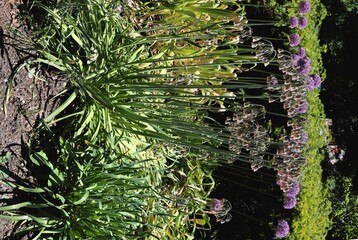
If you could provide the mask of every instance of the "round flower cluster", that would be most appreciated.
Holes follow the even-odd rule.
[[[289,195],[296,196],[299,194],[300,190],[300,185],[298,181],[294,181],[292,185],[290,190],[285,194]]]
[[[302,114],[307,112],[308,108],[308,104],[307,100],[302,100],[300,103],[300,104],[297,111],[298,111],[298,113]]]
[[[294,17],[290,17],[289,23],[289,27],[292,28],[294,28],[299,27],[297,28],[301,29],[305,28],[308,24],[308,22],[307,18],[303,17],[298,17],[300,18]]]
[[[304,15],[308,13],[311,9],[310,3],[307,1],[301,1],[299,4],[299,13],[302,15]]]
[[[294,28],[298,27],[300,29],[307,27],[308,23],[308,19],[302,16],[299,17],[293,16],[289,18],[289,26],[290,28]],[[310,3],[307,1],[301,1],[299,4],[298,8],[299,12],[300,15],[304,15],[308,13],[311,9]],[[292,33],[289,37],[289,45],[292,47],[298,46],[300,43],[300,39],[298,34],[296,33]]]
[[[278,223],[275,235],[278,238],[283,238],[287,236],[290,230],[289,225],[287,222],[287,221],[281,219],[281,220],[278,221]]]
[[[301,58],[305,57],[306,56],[306,52],[304,48],[300,47],[298,50],[297,55]]]
[[[298,18],[296,17],[291,17],[290,20],[290,28],[294,28],[298,26]]]
[[[286,195],[284,202],[284,208],[287,209],[292,209],[296,206],[297,202],[296,197],[293,195]]]
[[[314,90],[312,89],[319,88],[321,84],[321,77],[319,75],[315,74],[311,75],[310,75],[307,80],[307,88],[306,86],[307,91]]]
[[[301,29],[305,28],[308,24],[308,20],[304,17],[300,17],[298,20],[298,27]]]
[[[289,35],[289,45],[292,47],[298,46],[300,43],[300,37],[297,33],[293,33]]]
[[[294,66],[297,70],[299,74],[306,76],[309,74],[311,67],[311,62],[310,58],[306,57],[303,57],[298,59],[296,64],[294,64]]]

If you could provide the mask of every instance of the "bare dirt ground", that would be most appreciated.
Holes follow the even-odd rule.
[[[53,110],[56,105],[56,98],[52,98],[63,89],[64,83],[65,82],[53,79],[45,70],[40,70],[40,75],[30,74],[35,69],[21,69],[16,75],[10,92],[8,104],[6,104],[7,114],[5,113],[3,104],[6,96],[6,90],[11,82],[9,79],[19,66],[27,59],[31,59],[31,55],[22,52],[21,50],[17,49],[20,45],[20,41],[30,38],[29,29],[20,19],[21,0],[0,0],[0,158],[6,154],[10,154],[10,159],[4,163],[0,163],[0,179],[2,178],[1,169],[8,171],[14,174],[13,179],[15,178],[26,181],[31,178],[31,173],[27,168],[26,158],[24,151],[27,142],[38,120],[46,116]],[[0,218],[0,239],[17,239],[13,236],[13,232],[16,231],[15,226],[12,222]],[[0,206],[5,204],[2,199],[13,198],[12,189],[0,183]],[[21,33],[21,37],[14,32]]]

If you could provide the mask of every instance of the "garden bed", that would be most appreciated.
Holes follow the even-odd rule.
[[[18,6],[23,12],[28,28],[9,14],[19,14],[7,4],[1,20],[3,31],[2,77],[7,81],[2,87],[4,106],[2,116],[3,136],[1,144],[3,164],[1,170],[4,190],[1,217],[16,222],[16,226],[4,219],[3,238],[29,236],[33,238],[79,239],[105,237],[117,239],[191,239],[208,237],[222,239],[252,236],[265,239],[286,237],[292,221],[290,239],[301,239],[300,226],[311,226],[316,219],[307,220],[301,213],[310,200],[299,201],[312,189],[306,185],[312,163],[320,162],[313,153],[323,147],[329,137],[318,95],[321,79],[317,73],[322,73],[319,54],[307,42],[308,29],[310,2],[293,2],[282,6],[281,19],[249,19],[251,12],[261,8],[272,17],[274,5],[256,5],[226,1],[217,4],[212,1],[145,2],[135,1],[126,2],[91,0],[85,4],[80,0],[71,3],[64,1],[57,5],[42,0]],[[228,236],[223,223],[230,227],[231,218],[240,219],[231,223],[247,225],[241,232],[234,230]],[[284,30],[283,35],[266,37],[267,27],[276,27]],[[326,235],[328,223],[320,232],[313,229],[308,236]],[[290,15],[297,15],[297,23],[288,20]],[[320,172],[315,174],[319,191]],[[316,202],[321,202],[326,196],[316,196]],[[297,212],[292,212],[298,200]],[[238,194],[233,195],[231,189],[236,189]],[[326,212],[321,218],[328,221]],[[266,200],[271,198],[269,209]]]

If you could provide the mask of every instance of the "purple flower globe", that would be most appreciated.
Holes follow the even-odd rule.
[[[314,90],[312,89],[319,88],[321,85],[321,79],[319,75],[315,74],[311,75],[310,75],[307,80],[307,85],[306,89],[309,91]]]
[[[293,66],[297,66],[298,62],[301,57],[297,54],[293,54],[292,57],[292,64]]]
[[[297,196],[300,191],[300,185],[298,181],[294,181],[292,185],[292,186],[288,192],[286,192],[287,195],[296,196]]]
[[[311,7],[309,2],[307,1],[301,1],[299,4],[299,13],[303,15],[308,13],[310,11]]]
[[[305,76],[309,74],[311,66],[311,62],[310,58],[306,57],[302,58],[301,58],[297,61],[297,65],[296,66],[299,73],[300,74]]]
[[[304,17],[300,17],[298,20],[298,27],[301,29],[305,28],[308,24],[308,20]]]
[[[285,209],[292,209],[296,206],[297,202],[296,197],[293,195],[286,195],[284,202],[284,205],[283,205]]]
[[[306,52],[304,48],[300,47],[298,50],[297,55],[301,58],[305,57],[306,56]]]
[[[316,89],[317,88],[321,86],[321,78],[318,74],[314,74],[310,76],[313,78],[314,85]]]
[[[297,112],[301,114],[306,113],[308,109],[308,104],[307,100],[305,100],[301,102],[299,108],[298,106]]]
[[[312,76],[309,76],[307,80],[307,83],[306,90],[309,91],[313,90],[315,88],[315,84],[314,80]]]
[[[303,144],[308,140],[308,133],[307,135],[306,131],[303,130],[301,134],[301,138],[300,143]],[[298,186],[299,188],[299,185]]]
[[[291,17],[289,23],[290,21],[290,28],[294,28],[298,26],[298,18],[296,17]]]
[[[300,43],[300,38],[298,34],[296,33],[292,33],[291,35],[290,33],[289,40],[289,45],[292,47],[298,46]]]
[[[277,238],[283,238],[287,236],[290,230],[289,226],[287,222],[288,221],[283,220],[279,220],[278,223],[276,230],[275,235]]]
[[[220,211],[222,207],[221,201],[219,199],[213,198],[215,199],[212,199],[210,210],[211,212],[215,212],[216,213]]]

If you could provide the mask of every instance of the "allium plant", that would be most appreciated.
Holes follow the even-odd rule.
[[[301,101],[297,111],[302,114],[307,112],[308,108],[308,104],[307,100],[303,100],[302,103]]]
[[[307,80],[307,88],[306,88],[308,91],[312,90],[316,88],[319,88],[321,85],[321,79],[319,75],[315,74],[311,75],[310,75]]]
[[[303,15],[307,14],[310,11],[311,7],[309,2],[307,1],[301,1],[299,4],[299,13]]]
[[[306,57],[298,59],[296,66],[298,73],[305,76],[309,74],[311,67],[311,62],[310,58]]]
[[[297,196],[300,191],[300,185],[298,181],[294,181],[289,191],[285,193],[288,195],[295,196]]]
[[[301,136],[300,143],[303,144],[308,140],[308,134],[303,130],[301,134]]]
[[[232,216],[229,212],[232,208],[232,206],[230,202],[226,199],[219,199],[213,198],[210,205],[210,211],[209,213],[213,214],[216,218],[217,222],[223,223],[227,222],[231,220]]]
[[[294,28],[298,26],[298,18],[296,17],[290,17],[289,24],[290,22],[290,28]]]
[[[292,65],[295,66],[296,66],[298,62],[302,57],[301,58],[299,54],[293,54],[292,57]]]
[[[211,212],[215,213],[220,211],[222,207],[222,204],[220,200],[215,198],[213,199],[212,200],[210,209],[210,213]]]
[[[293,195],[286,194],[285,200],[284,201],[284,205],[283,205],[285,209],[292,209],[296,206],[297,202],[296,197]]]
[[[292,47],[298,46],[300,43],[300,37],[297,33],[293,33],[289,35],[289,45]]]
[[[289,225],[287,222],[288,221],[283,220],[279,220],[278,223],[276,230],[275,235],[277,238],[283,238],[287,236],[290,230]]]
[[[301,29],[305,28],[308,24],[308,20],[304,17],[300,17],[298,20],[298,27]]]
[[[302,58],[306,56],[306,52],[304,48],[300,47],[298,50],[297,55],[298,57]]]

